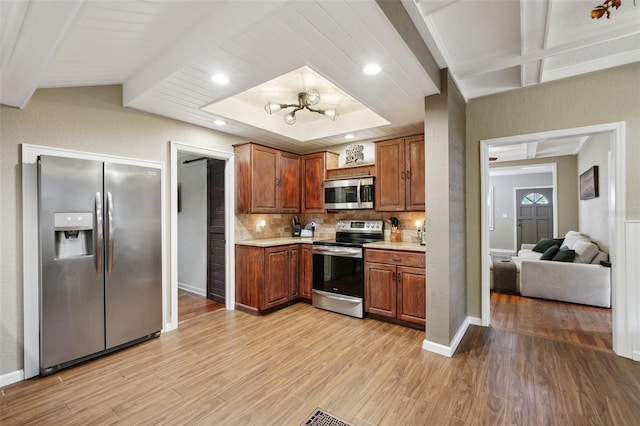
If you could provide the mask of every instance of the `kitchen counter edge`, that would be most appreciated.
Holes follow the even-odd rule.
[[[375,249],[394,250],[405,251],[426,252],[425,246],[421,245],[417,242],[392,242],[388,240],[373,242],[364,244],[364,248]]]
[[[289,237],[279,237],[275,238],[257,239],[249,240],[235,241],[235,245],[239,245],[261,247],[272,247],[284,245],[297,244],[312,244],[314,240],[313,238]],[[322,239],[316,239],[317,242]]]

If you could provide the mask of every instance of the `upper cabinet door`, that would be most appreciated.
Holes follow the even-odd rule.
[[[376,143],[376,159],[375,164],[376,172],[375,195],[375,209],[378,211],[405,211],[405,156],[404,139],[395,139]]]
[[[338,163],[338,154],[326,151],[305,155],[302,158],[302,192],[301,196],[302,200],[302,205],[301,207],[302,213],[322,213],[326,212],[324,205],[324,180],[327,179],[327,169],[337,167]]]
[[[252,143],[234,146],[236,177],[236,214],[257,213],[298,213],[300,209],[300,156]]]
[[[251,210],[254,212],[273,213],[277,212],[277,198],[278,160],[278,151],[270,148],[257,145],[253,145],[253,149],[251,185],[252,185],[252,197]]]
[[[425,211],[425,158],[424,135],[416,135],[405,139],[406,161],[406,211]]]
[[[276,191],[278,198],[277,210],[280,212],[292,213],[296,213],[300,212],[300,156],[284,152],[279,152],[279,176],[276,185]],[[257,180],[261,180],[259,174]]]

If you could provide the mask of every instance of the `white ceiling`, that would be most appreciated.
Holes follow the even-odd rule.
[[[309,152],[344,142],[346,114],[323,125],[335,126],[333,135],[304,141],[227,117],[227,125],[218,129],[212,121],[220,116],[201,108],[241,94],[266,82],[306,65],[354,100],[391,124],[353,131],[356,140],[375,140],[423,132],[424,98],[439,92],[439,69],[447,67],[467,99],[606,68],[640,60],[640,9],[628,0],[606,20],[591,20],[588,13],[598,0],[463,0],[459,1],[437,0],[368,1],[352,0],[314,1],[70,1],[0,1],[1,104],[24,108],[37,88],[122,84],[124,106],[215,129],[295,152]],[[363,75],[362,68],[372,61],[382,66],[382,72],[374,76]],[[227,73],[231,83],[216,86],[209,77],[215,73]],[[282,93],[282,100],[305,88],[292,87]],[[257,113],[263,114],[264,99],[256,99]],[[535,151],[545,152],[544,143]]]

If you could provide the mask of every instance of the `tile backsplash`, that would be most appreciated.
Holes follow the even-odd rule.
[[[319,214],[236,214],[235,219],[235,237],[236,241],[282,237],[289,237],[292,233],[292,220],[297,215],[303,228],[310,225],[311,221],[316,221],[316,230],[313,238],[320,239],[331,239],[335,237],[335,223],[339,220],[352,220],[356,219],[367,220],[384,220],[385,237],[388,241],[391,227],[390,217],[398,218],[403,241],[419,241],[415,224],[416,220],[424,221],[425,214],[420,212],[376,212],[372,210],[350,210]],[[257,232],[256,227],[260,220],[267,222],[262,232]]]

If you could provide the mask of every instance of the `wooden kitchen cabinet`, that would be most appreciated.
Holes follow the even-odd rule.
[[[300,266],[299,270],[300,274],[300,284],[299,293],[300,297],[308,300],[312,299],[313,276],[313,263],[312,244],[302,244],[300,247]]]
[[[324,205],[324,190],[323,183],[327,176],[326,172],[328,168],[334,168],[338,166],[338,154],[326,151],[301,156],[303,186],[302,193],[302,205],[301,209],[302,213],[322,213],[326,212]]]
[[[425,197],[424,134],[378,142],[376,142],[376,166],[375,211],[425,211]]]
[[[236,308],[241,311],[257,315],[269,309],[284,305],[293,300],[297,299],[299,295],[299,248],[297,244],[264,248],[240,245],[236,245],[235,252],[236,276]]]
[[[300,213],[300,159],[298,155],[251,143],[234,146],[236,175],[236,213]]]
[[[365,312],[381,317],[389,318],[402,324],[425,327],[426,296],[425,253],[391,250],[365,249]]]

